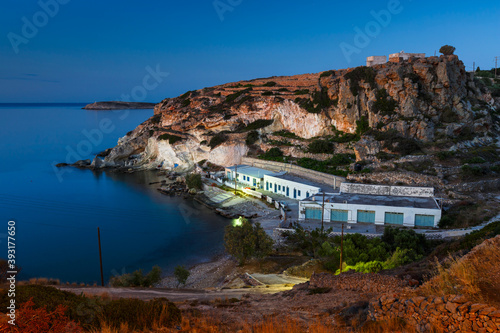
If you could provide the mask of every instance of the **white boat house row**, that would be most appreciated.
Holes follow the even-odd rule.
[[[300,200],[321,192],[323,190],[314,183],[296,176],[294,176],[285,172],[275,172],[246,165],[237,165],[239,166],[227,167],[225,169],[225,175],[228,180],[234,182],[235,176],[237,172],[237,182],[242,185],[246,185],[288,197],[289,198]]]
[[[436,227],[441,217],[441,203],[434,195],[434,189],[429,187],[412,187],[356,184],[342,183],[340,193],[329,193],[324,195],[324,215],[322,215],[323,209],[323,194],[317,194],[299,202],[299,220],[323,220],[324,222],[371,223],[378,225],[396,225],[414,227]]]

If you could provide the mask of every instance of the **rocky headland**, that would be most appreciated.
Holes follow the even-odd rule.
[[[135,109],[153,109],[156,104],[154,103],[132,102],[112,101],[108,101],[104,102],[96,102],[89,104],[82,108],[88,110],[114,110]]]
[[[93,168],[120,168],[136,170],[157,168],[186,172],[193,170],[200,160],[223,166],[239,163],[243,156],[258,157],[273,148],[279,148],[289,160],[309,159],[314,164],[326,162],[337,154],[352,156],[350,165],[328,167],[327,172],[347,174],[350,181],[434,186],[443,197],[459,199],[467,197],[467,193],[499,188],[499,174],[500,93],[468,71],[456,55],[416,59],[367,67],[360,67],[293,76],[264,78],[237,82],[188,92],[176,98],[167,98],[155,106],[154,115],[118,141],[117,145],[86,164]],[[328,148],[320,153],[311,150],[311,144],[319,140],[326,142]],[[363,168],[365,172],[356,172],[355,163]]]

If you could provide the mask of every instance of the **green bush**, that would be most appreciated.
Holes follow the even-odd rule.
[[[320,91],[316,90],[311,95],[312,100],[308,98],[295,98],[295,102],[310,113],[320,113],[322,110],[331,106],[333,102],[329,97],[327,88],[323,87]]]
[[[309,89],[300,89],[302,90],[298,90],[294,91],[294,95],[300,95],[309,94]]]
[[[287,130],[280,130],[282,131],[277,131],[272,134],[274,135],[281,136],[283,137],[300,140],[304,140],[304,139],[298,136],[294,133],[290,132]]]
[[[443,122],[448,123],[454,123],[459,121],[459,119],[458,115],[454,112],[452,108],[448,106],[447,106],[443,109],[441,117]]]
[[[336,72],[332,70],[328,70],[330,71],[326,71],[322,73],[321,73],[320,77],[326,77],[331,76]]]
[[[357,67],[350,72],[346,73],[344,77],[350,81],[350,89],[353,95],[356,96],[359,94],[360,88],[359,82],[363,81],[366,83],[370,84],[371,88],[374,89],[376,85],[375,80],[376,73],[374,69],[370,67],[363,66]]]
[[[191,100],[189,98],[184,100],[183,100],[181,104],[182,107],[186,107],[190,105],[191,104]]]
[[[187,185],[189,189],[202,189],[202,179],[200,174],[196,173],[192,173],[185,176],[186,181],[186,185]]]
[[[225,230],[224,241],[225,248],[227,252],[239,260],[240,264],[244,264],[247,259],[252,258],[263,258],[269,255],[272,251],[273,241],[269,235],[264,230],[259,223],[253,224],[246,219],[240,217],[240,224],[228,225]]]
[[[161,280],[161,268],[158,266],[154,266],[150,272],[146,275],[143,274],[142,270],[137,270],[132,273],[124,274],[120,276],[113,276],[110,280],[110,285],[114,287],[150,287],[157,283]]]
[[[219,145],[223,143],[228,140],[228,139],[227,135],[223,132],[219,132],[211,138],[209,143],[208,145],[213,149]]]
[[[177,142],[184,140],[182,137],[166,133],[167,134],[163,134],[158,137],[159,140],[168,140],[171,145]]]
[[[438,51],[444,55],[452,55],[456,49],[456,48],[450,45],[443,45]]]
[[[485,174],[486,174],[486,170],[478,166],[463,165],[460,170],[461,174],[462,177],[477,176],[481,176]]]
[[[180,286],[180,284],[185,285],[190,274],[189,270],[187,270],[184,266],[180,265],[176,266],[174,271],[174,275],[178,282],[178,286]]]
[[[443,161],[453,157],[457,154],[456,153],[455,151],[441,151],[436,154],[439,160]]]
[[[373,109],[374,113],[379,113],[382,115],[389,115],[395,114],[395,109],[398,104],[397,103],[397,102],[390,97],[385,89],[381,89],[376,92],[376,100],[373,105]]]
[[[255,130],[259,129],[272,125],[274,121],[273,119],[268,120],[266,119],[258,119],[250,123],[243,129],[242,130],[243,132]]]
[[[150,118],[150,122],[153,124],[157,124],[160,123],[161,119],[161,114],[157,114],[153,116]]]
[[[327,140],[322,139],[318,139],[313,141],[308,145],[308,151],[314,154],[325,153],[332,153],[333,151],[333,145]]]
[[[272,148],[271,148],[263,154],[259,155],[259,157],[260,159],[276,161],[283,162],[283,159],[284,155],[280,148],[274,147]]]
[[[252,145],[259,140],[259,133],[256,131],[252,131],[247,134],[246,141],[245,141],[247,145]]]
[[[465,163],[472,164],[481,164],[486,162],[483,158],[479,157],[475,156],[477,157],[472,157],[464,160],[463,162]]]
[[[233,103],[239,97],[247,93],[252,90],[252,88],[248,88],[234,93],[227,96],[224,102],[225,103],[229,105]],[[244,100],[240,100],[240,103],[244,102],[242,101]],[[249,97],[250,99],[250,96],[246,96]]]
[[[263,96],[272,96],[273,94],[273,92],[271,91],[266,91],[261,94]]]
[[[367,132],[370,129],[368,119],[364,116],[363,116],[358,120],[356,120],[356,134],[360,136]]]
[[[273,87],[277,85],[277,83],[273,81],[268,81],[270,82],[267,82],[261,86],[268,87]]]

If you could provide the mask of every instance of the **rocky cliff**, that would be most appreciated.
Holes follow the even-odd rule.
[[[482,82],[465,71],[464,65],[456,55],[417,59],[368,67],[361,67],[286,77],[276,77],[231,83],[189,92],[175,98],[168,98],[156,105],[153,116],[119,141],[103,161],[97,160],[93,164],[99,167],[174,168],[181,171],[190,169],[199,161],[206,160],[219,165],[231,165],[239,162],[244,155],[256,156],[273,147],[279,147],[290,157],[313,157],[308,146],[316,137],[322,137],[332,143],[327,154],[342,153],[355,153],[358,161],[381,162],[384,156],[398,157],[411,154],[416,146],[426,153],[494,143],[498,138],[500,101]],[[320,154],[316,160],[328,158]]]

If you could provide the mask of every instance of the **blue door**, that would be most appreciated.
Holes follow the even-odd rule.
[[[432,227],[434,227],[434,216],[432,215],[424,215],[416,214],[415,217],[415,226]]]
[[[403,213],[387,212],[385,214],[385,218],[384,223],[389,224],[403,225],[404,219],[404,215]]]
[[[312,219],[321,220],[321,209],[319,208],[306,208],[305,213],[306,220],[307,219]]]
[[[289,197],[289,188],[287,185],[286,192],[286,196]]]
[[[253,178],[253,186],[256,186],[256,180],[257,179]]]
[[[334,222],[347,222],[348,220],[348,211],[346,210],[336,210],[332,209],[331,212],[331,221]]]
[[[358,222],[373,223],[375,222],[375,211],[359,210],[357,212],[357,220]]]
[[[274,187],[274,192],[277,193],[277,185],[275,182]]]
[[[294,189],[294,199],[298,198],[297,197],[297,191],[298,190]]]
[[[269,182],[266,181],[266,191],[268,191],[269,187]]]

